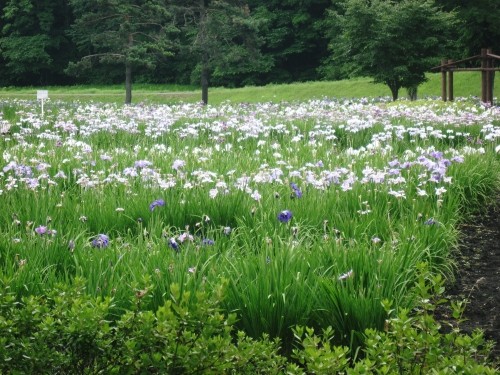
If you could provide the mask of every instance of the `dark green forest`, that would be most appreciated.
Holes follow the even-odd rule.
[[[419,86],[425,73],[443,57],[457,59],[477,54],[483,46],[500,53],[500,2],[488,0],[181,0],[0,0],[0,86],[24,86],[127,83],[172,83],[234,87],[252,85],[346,78],[358,75],[369,76],[395,90]]]

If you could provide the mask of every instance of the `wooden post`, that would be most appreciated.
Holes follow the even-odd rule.
[[[488,74],[487,70],[486,70],[488,66],[487,49],[483,48],[482,50],[481,48],[481,69],[482,67],[481,74],[482,81],[481,90],[481,98],[482,102],[486,103],[488,100],[488,94],[487,90],[488,82]]]
[[[453,101],[454,99],[454,92],[453,88],[454,84],[453,81],[453,67],[451,66],[449,67],[448,76],[448,93],[449,101]],[[448,64],[454,63],[453,62],[453,60],[448,60]]]
[[[445,59],[441,61],[442,66],[441,71],[442,72],[441,77],[442,75],[442,100],[446,102],[447,100],[447,72],[445,67],[444,66],[447,62],[447,60]]]
[[[492,83],[493,71],[489,70],[487,72],[487,81],[486,85],[487,97],[487,103],[493,105],[493,96]],[[494,64],[492,58],[488,57],[486,65],[488,69],[492,69]],[[488,54],[492,54],[492,50],[490,48],[486,50]]]

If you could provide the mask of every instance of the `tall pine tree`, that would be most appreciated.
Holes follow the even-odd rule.
[[[77,62],[70,63],[67,72],[77,74],[92,66],[93,63],[118,64],[123,65],[125,72],[125,103],[129,104],[132,100],[132,76],[133,68],[137,66],[145,66],[149,68],[154,68],[158,58],[171,55],[174,43],[173,35],[178,31],[173,24],[171,15],[164,0],[69,0],[75,14],[75,22],[72,26],[70,33],[73,39],[83,53],[83,57]]]
[[[196,62],[189,68],[199,76],[202,90],[202,102],[207,105],[209,83],[212,78],[220,83],[229,82],[240,82],[245,75],[268,70],[271,65],[270,59],[265,57],[261,54],[260,48],[262,41],[258,34],[262,21],[252,15],[245,2],[238,0],[171,0],[170,2],[175,10],[178,26],[183,31],[184,45],[181,49],[180,54],[186,56],[191,56],[191,60]]]

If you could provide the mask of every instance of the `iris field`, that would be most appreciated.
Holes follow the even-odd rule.
[[[25,100],[3,100],[0,104],[0,280],[19,296],[42,295],[57,284],[84,279],[87,294],[112,298],[116,317],[131,307],[130,300],[140,299],[142,309],[156,310],[174,296],[172,284],[192,293],[226,284],[223,312],[237,314],[237,327],[256,339],[265,333],[280,338],[286,352],[292,344],[292,328],[298,325],[321,328],[332,326],[337,342],[353,346],[360,345],[365,328],[383,328],[387,313],[382,302],[391,301],[393,307],[411,307],[415,301],[413,288],[423,267],[446,278],[453,278],[453,255],[458,223],[485,204],[500,184],[500,107],[488,107],[470,98],[448,103],[432,100],[392,103],[383,99],[338,100],[325,98],[311,101],[246,104],[226,102],[216,106],[143,104],[128,106],[90,102],[47,101],[43,117],[36,102]]]

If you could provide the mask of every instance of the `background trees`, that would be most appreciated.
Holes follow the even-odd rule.
[[[373,78],[376,83],[385,83],[389,88],[395,101],[398,97],[399,89],[403,87],[413,90],[425,81],[425,72],[439,63],[439,58],[446,50],[453,30],[454,20],[453,14],[441,11],[432,0],[409,0],[395,1],[373,0],[347,0],[339,11],[330,11],[328,24],[332,27],[329,31],[331,41],[329,47],[332,53],[331,63],[342,67],[346,74],[353,76],[368,76]]]
[[[252,77],[253,83],[284,82],[290,82],[312,80],[318,79],[317,69],[323,59],[327,54],[327,40],[321,31],[321,22],[324,18],[326,9],[332,4],[332,0],[269,0],[265,1],[259,0],[248,0],[249,5],[256,17],[265,20],[261,33],[263,37],[262,53],[273,61],[273,65],[269,71],[257,74]]]
[[[123,65],[125,69],[125,82],[126,94],[125,103],[130,103],[132,98],[132,70],[134,66],[144,66],[154,69],[157,59],[170,55],[173,44],[172,35],[176,30],[172,22],[170,13],[163,0],[129,0],[113,1],[91,0],[69,0],[75,16],[75,20],[69,32],[79,48],[85,55],[76,63],[71,62],[67,71],[71,73],[78,73],[86,68],[90,68],[94,62]]]
[[[63,71],[74,52],[74,46],[65,33],[72,21],[72,16],[67,0],[9,0],[0,2],[1,6],[0,21],[0,68],[2,72],[0,79],[0,85],[17,84],[21,85],[34,84],[42,85],[53,82],[58,83],[65,83],[70,81]]]
[[[436,0],[437,3],[449,11],[453,10],[457,12],[459,22],[457,30],[458,38],[455,44],[459,49],[458,53],[460,57],[467,57],[473,55],[479,54],[481,48],[491,48],[498,53],[500,50],[500,2],[488,0],[476,0],[472,1],[466,0]]]
[[[399,88],[418,85],[427,69],[442,57],[457,59],[478,54],[481,47],[491,47],[496,52],[500,52],[500,4],[487,0],[467,1],[461,0],[292,0],[8,0],[0,0],[0,85],[28,85],[71,84],[87,82],[122,83],[129,64],[129,84],[133,70],[134,79],[144,82],[195,83],[201,85],[201,81],[214,85],[235,86],[326,79],[339,79],[358,74],[370,75],[377,81],[386,82],[395,95]],[[442,51],[444,31],[455,31],[450,50]],[[381,61],[377,64],[360,66],[361,61]],[[448,14],[453,11],[458,21],[455,26]],[[418,51],[414,58],[408,51]],[[83,67],[90,65],[92,69],[84,71]],[[397,77],[388,77],[396,71]]]
[[[176,14],[178,27],[183,31],[183,40],[178,51],[179,57],[185,61],[192,61],[187,67],[191,72],[191,77],[198,77],[202,90],[202,102],[206,104],[208,100],[208,88],[210,79],[213,78],[217,83],[231,86],[243,84],[249,75],[267,71],[271,66],[271,59],[261,53],[262,39],[258,33],[263,20],[253,16],[247,4],[239,0],[181,0],[172,2]]]

